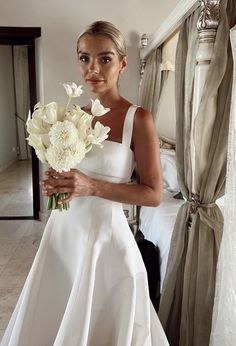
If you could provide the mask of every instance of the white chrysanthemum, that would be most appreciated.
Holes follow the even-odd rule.
[[[96,122],[94,129],[91,129],[91,131],[87,138],[91,143],[97,145],[101,147],[103,147],[101,143],[106,139],[108,138],[108,132],[110,131],[110,127],[102,125],[100,122]]]
[[[75,167],[84,157],[86,153],[85,145],[84,142],[82,142],[78,140],[76,143],[72,144],[67,147],[55,146],[50,146],[45,154],[47,161],[52,168],[59,172],[63,172],[70,171],[71,168],[75,168]]]
[[[65,122],[56,122],[51,128],[49,132],[49,136],[51,144],[57,146],[63,147],[68,146],[77,142],[79,138],[79,134],[77,129],[73,123],[67,120],[63,121]]]

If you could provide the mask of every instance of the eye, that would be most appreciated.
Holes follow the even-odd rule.
[[[103,56],[101,57],[101,61],[103,64],[107,64],[111,62],[112,60],[113,59],[109,56]]]
[[[79,61],[80,61],[84,63],[90,62],[89,61],[89,57],[87,55],[83,54],[79,55]]]

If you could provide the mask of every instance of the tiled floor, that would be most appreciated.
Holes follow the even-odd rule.
[[[11,315],[28,273],[37,250],[37,246],[41,238],[44,227],[44,224],[38,221],[28,220],[18,220],[14,221],[0,221],[0,341]]]
[[[25,160],[23,161],[16,161],[4,171],[0,172],[0,201],[1,199],[0,208],[0,216],[33,216],[32,187],[32,177],[31,160]]]
[[[44,224],[38,221],[28,220],[1,220],[0,223],[0,341],[8,323],[30,268],[38,247],[42,234],[44,228]],[[0,172],[0,216],[25,216],[32,215],[32,194],[31,171],[31,161],[18,161],[12,165],[4,172]]]

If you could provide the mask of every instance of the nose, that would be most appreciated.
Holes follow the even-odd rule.
[[[99,65],[96,59],[92,60],[90,62],[89,68],[89,72],[98,74],[100,69],[99,66]]]

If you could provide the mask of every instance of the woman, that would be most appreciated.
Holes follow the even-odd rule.
[[[47,224],[41,244],[19,300],[1,345],[44,346],[58,345],[69,346],[92,346],[169,345],[149,299],[146,272],[138,249],[123,212],[121,203],[155,206],[160,203],[162,196],[162,180],[159,156],[158,141],[150,112],[134,106],[119,94],[118,85],[119,74],[126,68],[127,60],[124,41],[119,31],[110,23],[101,21],[94,23],[80,34],[78,41],[78,54],[80,73],[90,90],[110,111],[99,118],[100,122],[111,128],[108,139],[104,143],[104,149],[93,148],[81,163],[76,170],[60,174],[51,169],[46,172],[47,177],[43,182],[43,194],[47,196],[59,192],[68,192],[69,196],[64,202],[70,201],[69,211],[53,211]],[[135,161],[139,172],[140,184],[135,185],[127,184],[131,176]],[[85,111],[90,111],[88,106]]]

